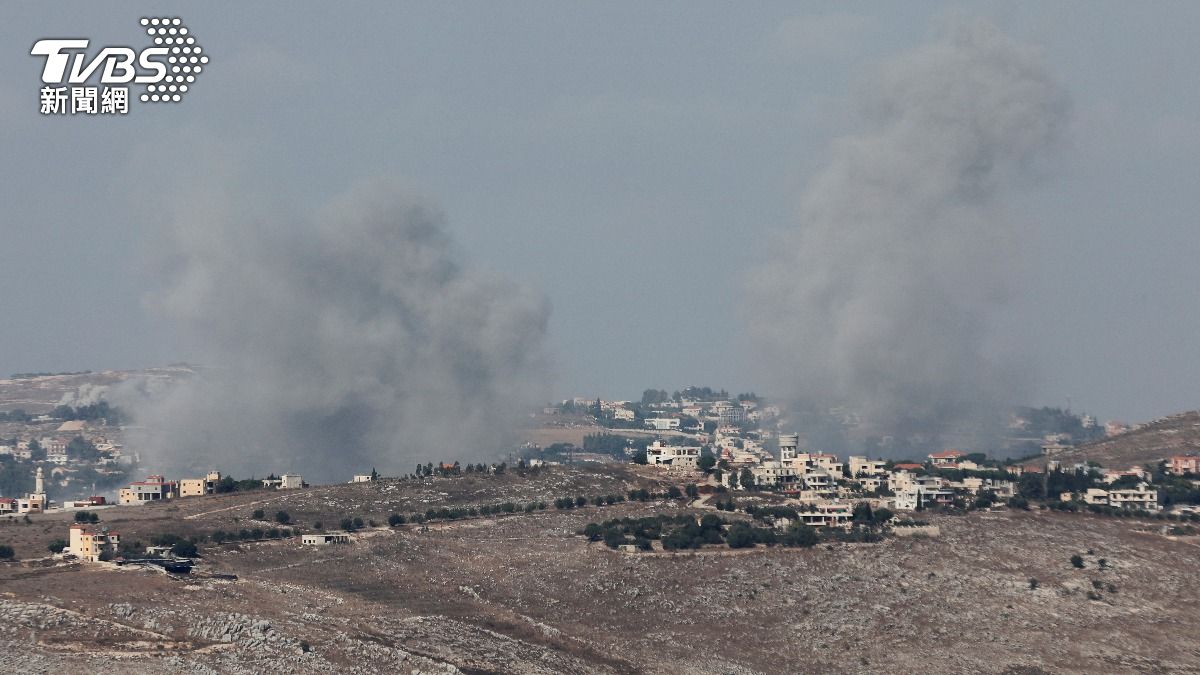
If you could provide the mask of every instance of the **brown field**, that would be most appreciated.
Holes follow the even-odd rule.
[[[30,561],[0,565],[0,658],[15,672],[43,672],[68,667],[126,672],[382,672],[555,673],[1042,673],[1197,673],[1200,667],[1193,617],[1200,595],[1192,579],[1200,548],[1195,537],[1171,538],[1160,533],[1161,523],[1075,514],[1009,511],[929,518],[942,529],[937,538],[891,538],[879,544],[823,545],[807,550],[764,548],[735,553],[724,548],[679,554],[621,554],[573,534],[588,521],[685,509],[678,503],[627,504],[511,515],[421,526],[367,528],[349,545],[306,549],[293,540],[204,547],[204,560],[190,578],[100,564],[70,565]],[[395,481],[181,500],[170,504],[102,510],[103,521],[127,538],[247,527],[252,509],[285,510],[303,524],[355,514],[377,519],[440,505],[550,499],[560,494],[601,494],[650,483],[651,472],[614,466],[583,469],[555,468],[537,475]],[[46,516],[29,525],[0,525],[0,540],[14,543],[21,557],[41,556],[46,541],[65,532],[67,518]],[[1075,552],[1087,561],[1081,571],[1068,563]],[[206,577],[213,572],[238,575],[237,582]]]

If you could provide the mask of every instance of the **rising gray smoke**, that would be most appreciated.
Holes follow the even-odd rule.
[[[543,397],[543,338],[549,311],[543,297],[462,265],[436,211],[382,184],[357,189],[309,222],[280,222],[279,217],[227,217],[208,210],[203,218],[178,218],[167,251],[168,283],[154,303],[174,320],[206,367],[167,393],[144,398],[134,413],[147,434],[139,440],[144,467],[164,471],[201,471],[211,468],[238,475],[297,472],[318,480],[344,479],[375,467],[384,472],[409,472],[417,462],[492,458],[510,441],[506,434],[525,404]]]
[[[1023,181],[1064,126],[1068,102],[1034,49],[1014,42],[986,23],[951,24],[936,40],[889,62],[861,93],[862,129],[833,143],[829,159],[802,196],[798,229],[784,236],[772,258],[752,275],[754,325],[772,372],[782,375],[781,391],[814,408],[844,404],[861,411],[870,425],[885,433],[934,435],[1023,399],[1022,367],[991,345],[994,320],[1014,292],[1024,225],[1005,216],[1001,201]]]

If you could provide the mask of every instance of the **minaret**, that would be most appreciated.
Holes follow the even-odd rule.
[[[35,488],[34,495],[45,495],[44,484],[43,467],[38,466],[35,477]]]

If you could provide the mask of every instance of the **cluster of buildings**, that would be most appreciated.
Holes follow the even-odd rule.
[[[150,475],[144,480],[131,483],[125,488],[120,489],[118,495],[118,503],[123,505],[142,504],[181,497],[201,496],[214,494],[218,483],[222,477],[219,471],[211,471],[201,478],[187,478],[176,481],[166,479],[161,475]],[[279,489],[294,489],[306,486],[300,474],[285,474],[261,480],[263,487]]]
[[[990,493],[999,500],[1015,495],[1015,481],[965,475],[961,479],[953,480],[934,474],[934,469],[956,469],[968,472],[986,468],[964,458],[966,453],[956,450],[930,453],[927,465],[902,463],[889,466],[888,461],[853,455],[845,463],[832,454],[799,451],[799,434],[779,434],[779,459],[760,459],[761,448],[721,452],[731,470],[721,478],[728,487],[737,487],[744,469],[748,469],[756,487],[769,487],[782,491],[830,516],[809,515],[812,519],[835,518],[841,512],[849,513],[849,502],[874,497],[876,505],[898,510],[914,510],[952,503],[957,496]]]

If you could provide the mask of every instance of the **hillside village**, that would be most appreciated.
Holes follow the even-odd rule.
[[[555,496],[554,509],[654,499],[680,500],[697,511],[696,524],[705,510],[749,516],[762,527],[751,533],[760,544],[828,538],[872,541],[917,523],[920,512],[964,512],[999,508],[1040,509],[1149,517],[1170,522],[1200,521],[1200,456],[1179,453],[1137,466],[1102,467],[1095,462],[1059,460],[1074,449],[1072,434],[1059,431],[1044,434],[1039,455],[1006,461],[958,449],[934,449],[918,457],[892,459],[855,455],[843,457],[806,446],[804,433],[784,431],[782,411],[754,394],[733,395],[708,388],[690,387],[676,393],[647,389],[640,402],[575,399],[542,410],[551,425],[568,416],[587,418],[602,431],[585,436],[582,447],[560,442],[544,448],[528,442],[506,462],[489,464],[427,463],[398,478],[403,481],[503,473],[506,468],[523,473],[561,465],[623,463],[644,467],[670,488],[657,493]],[[18,411],[4,412],[7,421],[28,424],[31,433],[0,445],[7,470],[28,470],[32,489],[0,498],[0,517],[21,518],[58,511],[75,512],[75,520],[55,553],[67,560],[160,560],[164,552],[196,554],[206,543],[297,537],[303,545],[351,543],[356,520],[343,518],[340,530],[280,520],[275,527],[213,533],[182,545],[167,531],[167,545],[132,546],[107,528],[94,526],[100,513],[113,506],[151,505],[237,492],[308,489],[304,477],[293,473],[237,480],[215,469],[200,477],[170,477],[152,473],[115,487],[116,495],[94,494],[74,499],[52,499],[46,483],[69,488],[74,475],[87,470],[110,480],[128,475],[133,467],[120,447],[101,434],[119,432],[120,412],[102,403],[83,410],[62,406],[37,417]],[[605,542],[633,550],[670,547],[672,524],[650,537],[625,525]],[[1072,417],[1059,411],[1030,413],[1069,420],[1067,427],[1088,438],[1115,437],[1131,430],[1114,422],[1101,426],[1089,416]],[[450,511],[390,515],[388,525],[485,516],[500,506],[474,505]],[[724,543],[735,522],[708,521],[716,534],[703,544]],[[535,512],[549,507],[545,501],[510,505],[507,512]],[[351,483],[366,483],[384,478],[374,470],[349,477]],[[857,421],[852,411],[830,411],[851,425]],[[50,435],[40,430],[48,422],[56,426]],[[1012,427],[1028,426],[1028,420],[1015,419]],[[589,534],[598,541],[604,529]]]
[[[0,579],[10,595],[0,599],[0,643],[27,669],[98,666],[91,654],[115,649],[131,672],[155,672],[160,658],[222,670],[250,663],[267,671],[287,662],[302,670],[414,668],[423,672],[448,664],[465,671],[636,672],[650,664],[699,672],[734,672],[733,658],[756,673],[778,670],[761,648],[788,654],[789,669],[853,654],[850,672],[907,672],[921,663],[939,672],[956,668],[931,641],[945,638],[946,623],[923,628],[876,618],[871,607],[917,602],[976,619],[972,626],[1005,626],[1023,648],[1005,662],[1067,665],[1039,636],[1069,615],[1098,631],[1080,643],[1102,651],[1114,611],[1133,623],[1154,603],[1156,615],[1175,616],[1139,578],[1172,579],[1167,562],[1200,540],[1200,457],[1185,444],[1111,467],[1076,457],[1077,449],[1141,432],[1088,427],[1093,440],[1043,433],[1038,455],[1005,461],[965,449],[935,447],[905,457],[840,456],[817,447],[774,406],[754,396],[733,397],[710,389],[709,399],[654,402],[567,401],[540,412],[547,429],[585,430],[580,443],[523,444],[500,461],[474,463],[434,456],[398,475],[350,465],[338,482],[312,481],[286,467],[264,466],[260,478],[231,477],[218,466],[197,474],[171,475],[156,467],[128,462],[119,484],[77,497],[57,496],[50,490],[56,468],[82,469],[88,460],[69,455],[66,465],[23,455],[29,445],[51,438],[63,421],[7,426],[18,434],[8,466],[26,472],[28,488],[0,499]],[[1165,659],[1153,648],[1126,635],[1121,653],[1086,657],[1100,671],[1176,670],[1191,658]],[[656,638],[663,606],[705,621],[673,628],[678,640],[722,648],[664,649]],[[402,637],[386,648],[357,621],[371,615]],[[785,623],[823,639],[790,647],[769,636],[787,634]],[[387,617],[409,615],[438,629],[420,638]],[[61,434],[120,434],[122,427],[96,422]],[[984,672],[1000,652],[984,650],[972,658],[972,670]],[[638,667],[627,666],[605,643],[625,643]],[[183,603],[189,620],[155,609]],[[883,635],[870,640],[849,627],[860,623]],[[91,637],[90,622],[105,622],[108,638]],[[323,624],[330,613],[343,622],[334,631]],[[704,626],[725,626],[716,642]],[[852,411],[835,411],[837,418],[855,424]],[[102,454],[135,455],[121,446]],[[32,647],[22,630],[40,636]]]

